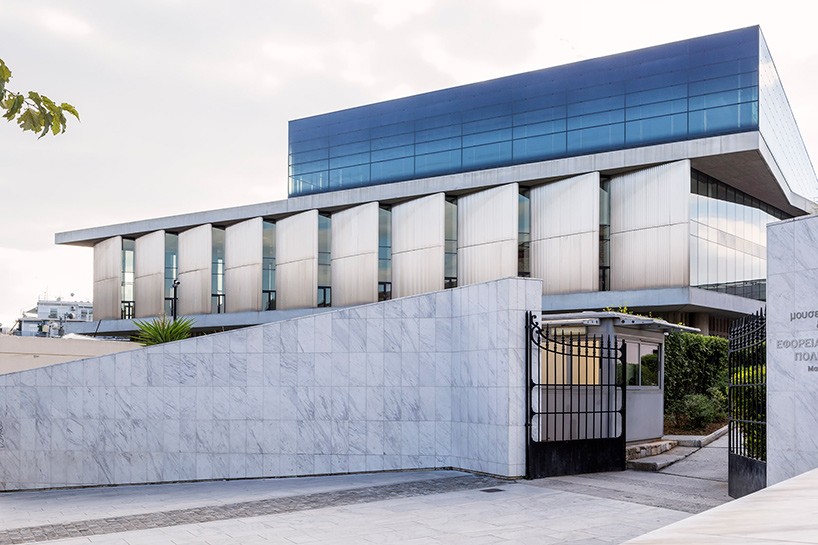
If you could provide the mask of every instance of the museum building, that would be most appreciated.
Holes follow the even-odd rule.
[[[730,318],[755,311],[766,298],[766,224],[810,213],[818,196],[818,181],[759,26],[747,28],[295,120],[289,123],[289,198],[284,200],[58,233],[56,243],[94,248],[94,320],[73,329],[81,333],[118,334],[133,331],[133,319],[172,314],[192,316],[202,331],[259,324],[314,313],[517,276],[542,279],[542,311],[563,312],[625,307],[722,335]]]

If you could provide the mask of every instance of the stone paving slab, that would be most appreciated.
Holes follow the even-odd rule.
[[[460,471],[430,470],[308,477],[200,482],[30,491],[0,492],[0,530],[27,526],[82,521],[99,518],[101,513],[111,517],[234,503],[324,492],[470,475]]]
[[[385,500],[400,497],[411,497],[455,491],[465,489],[490,487],[507,482],[496,478],[474,475],[463,475],[445,478],[421,480],[412,482],[320,492],[303,495],[293,495],[279,498],[139,514],[19,528],[11,528],[0,532],[0,545],[45,541],[71,537],[110,534],[154,528],[161,528],[222,520],[238,519],[298,511],[318,509],[326,507]]]
[[[455,471],[422,471],[279,479],[26,492],[0,494],[0,515],[6,532],[0,543],[43,541],[68,545],[99,543],[119,545],[163,544],[192,545],[278,543],[374,543],[445,544],[476,543],[566,543],[617,544],[728,501],[726,481],[726,450],[717,442],[690,455],[691,466],[671,465],[677,473],[627,471],[524,481],[507,481]],[[706,465],[710,474],[701,474]]]
[[[500,543],[543,544],[560,543],[617,544],[648,531],[682,519],[686,514],[671,510],[541,488],[518,482],[505,482],[492,485],[501,492],[487,493],[477,488],[351,504],[251,517],[124,532],[106,535],[94,535],[61,539],[52,543],[64,545],[92,544],[131,545],[156,544],[196,545],[276,543],[343,544],[349,543],[366,544],[400,543],[405,544],[477,544]]]
[[[727,466],[728,452],[728,438],[725,436],[700,449],[692,456],[679,461],[666,469],[666,473],[701,479],[714,480],[726,483],[728,479],[727,471],[723,470]]]

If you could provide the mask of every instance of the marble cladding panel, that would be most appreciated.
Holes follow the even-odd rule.
[[[93,485],[317,474],[383,470],[454,467],[506,476],[521,476],[524,471],[524,370],[523,331],[525,310],[540,308],[541,285],[538,280],[512,278],[205,336],[148,348],[0,376],[0,490]]]
[[[767,232],[767,369],[767,476],[768,486],[818,467],[818,398],[815,393],[818,388],[818,292],[815,288],[818,275],[818,217],[811,215],[768,225]]]

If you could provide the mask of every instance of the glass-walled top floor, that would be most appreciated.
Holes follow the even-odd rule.
[[[293,121],[289,128],[289,195],[295,196],[584,154],[759,129],[759,27],[743,29],[434,92]]]

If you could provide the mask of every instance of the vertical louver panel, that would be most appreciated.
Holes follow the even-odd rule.
[[[332,269],[331,284],[332,302],[333,306],[345,306],[377,302],[378,272],[378,231],[379,207],[377,202],[372,202],[332,214],[331,235],[331,265]]]
[[[685,160],[625,174],[611,178],[611,267],[612,289],[617,290],[658,288],[689,285],[689,224],[690,162]]]
[[[93,315],[96,320],[120,318],[121,292],[122,244],[122,236],[115,236],[98,243],[94,247],[94,258]]]
[[[262,230],[263,222],[262,218],[258,217],[225,228],[225,302],[227,312],[254,311],[261,310],[262,300]]]
[[[518,214],[519,186],[513,183],[464,196],[458,199],[458,286],[517,276]]]
[[[318,210],[311,210],[277,221],[276,226],[276,287],[277,309],[308,308],[317,306],[318,266]]]
[[[158,316],[164,312],[165,230],[159,230],[140,237],[135,240],[135,253],[138,257],[135,261],[134,295],[135,299],[135,316],[138,318]]]
[[[392,208],[392,289],[394,298],[402,297],[441,290],[444,288],[444,243],[445,239],[444,220],[445,195],[440,193],[399,204]]]
[[[551,294],[596,291],[599,287],[599,172],[592,173],[534,187],[530,189],[531,207],[531,277],[543,279],[543,294]]]
[[[212,224],[205,224],[183,232],[179,234],[178,243],[178,260],[179,264],[178,277],[180,284],[178,289],[179,305],[178,315],[208,314],[211,310],[211,291],[212,245]]]

